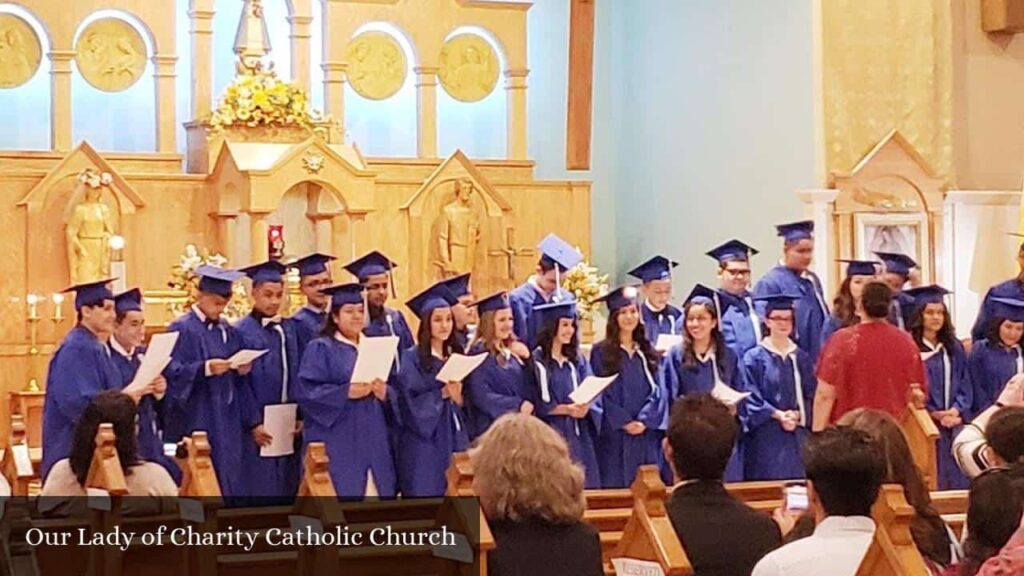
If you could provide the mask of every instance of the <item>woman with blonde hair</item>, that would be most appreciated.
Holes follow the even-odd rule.
[[[488,573],[495,576],[529,574],[533,576],[600,576],[603,572],[599,537],[595,529],[581,521],[585,507],[583,469],[572,461],[565,440],[553,429],[541,421],[527,414],[514,413],[501,416],[479,439],[471,454],[474,470],[473,487],[493,533],[496,545],[488,560]]]

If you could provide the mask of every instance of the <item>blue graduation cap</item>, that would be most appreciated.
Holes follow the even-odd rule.
[[[785,311],[790,311],[795,310],[796,302],[802,297],[799,295],[788,294],[782,293],[777,294],[770,294],[754,297],[753,300],[765,303],[765,316],[769,315],[774,311],[778,310]]]
[[[300,277],[304,277],[319,274],[328,270],[328,263],[336,259],[334,256],[320,253],[313,253],[293,261],[291,266],[297,268]]]
[[[751,257],[759,253],[759,251],[741,241],[736,239],[733,239],[705,253],[716,260],[721,264],[730,261],[749,261]]]
[[[886,271],[904,276],[908,276],[911,269],[918,266],[917,262],[908,256],[899,253],[879,252],[875,252],[885,265]]]
[[[373,251],[344,266],[344,268],[358,278],[360,282],[365,282],[369,277],[384,274],[389,274],[397,265],[379,251]]]
[[[115,308],[118,315],[133,311],[143,311],[142,302],[142,293],[137,287],[133,289],[123,292],[114,296]]]
[[[639,279],[645,283],[657,280],[671,279],[671,270],[679,264],[663,256],[658,255],[651,258],[630,271],[628,274]]]
[[[202,265],[195,270],[195,274],[200,277],[199,285],[198,287],[200,291],[217,295],[228,298],[232,295],[232,284],[236,281],[244,276],[241,272],[233,270],[220,268],[208,265]]]
[[[712,305],[720,317],[729,307],[737,304],[736,297],[724,292],[712,289],[702,284],[696,284],[684,301],[684,305],[688,305],[691,303]]]
[[[607,294],[595,300],[595,302],[605,302],[611,312],[619,310],[628,306],[637,304],[638,289],[634,285],[626,285],[617,288],[611,291]]]
[[[462,297],[470,294],[469,284],[471,276],[471,273],[467,273],[455,277],[443,280],[438,283],[446,286],[456,298]]]
[[[811,219],[802,221],[778,225],[776,227],[777,231],[777,235],[784,238],[786,243],[795,242],[804,239],[813,239],[814,223]]]
[[[941,286],[932,284],[932,285],[920,287],[904,290],[902,293],[911,297],[915,307],[922,307],[927,304],[934,303],[944,303],[944,297],[952,292]]]
[[[1015,322],[1024,322],[1024,301],[1011,298],[994,297],[989,300],[992,304],[991,312],[993,317],[1008,320]]]
[[[331,297],[331,310],[334,311],[347,304],[364,304],[363,296],[365,289],[361,283],[346,283],[335,285],[322,289],[323,293]]]
[[[583,261],[583,255],[572,246],[555,234],[550,234],[539,243],[538,248],[542,255],[541,259],[548,265],[554,267],[560,272],[567,271]]]
[[[468,306],[477,308],[479,314],[510,308],[510,305],[507,292],[502,291],[486,297],[471,304]]]
[[[75,292],[75,300],[74,304],[76,311],[85,306],[93,306],[101,304],[106,300],[113,300],[114,296],[109,287],[109,283],[113,282],[117,278],[110,278],[92,282],[84,283],[69,287],[63,290],[64,293]]]
[[[273,283],[283,283],[283,276],[287,269],[284,265],[277,261],[273,260],[268,261],[243,268],[239,270],[252,279],[253,285],[270,282]]]
[[[539,324],[542,326],[562,318],[576,319],[577,315],[577,308],[575,300],[565,302],[555,302],[538,305],[533,308],[533,312],[540,320]]]
[[[847,264],[846,275],[847,278],[860,275],[867,276],[873,276],[877,275],[879,262],[874,261],[870,261],[846,259],[837,260]]]
[[[439,282],[429,287],[411,299],[406,303],[413,313],[423,321],[427,321],[431,312],[435,309],[449,307],[457,303],[457,298],[443,282]]]

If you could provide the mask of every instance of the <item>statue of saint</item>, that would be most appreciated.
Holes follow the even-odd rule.
[[[85,186],[84,200],[75,206],[66,227],[66,234],[71,283],[73,285],[104,279],[110,277],[110,264],[111,258],[109,240],[114,233],[113,222],[109,209],[101,200],[102,190],[110,184],[110,174],[99,175],[87,170],[80,177],[80,186]]]
[[[473,270],[476,256],[476,248],[480,240],[481,232],[480,220],[472,205],[474,186],[469,178],[460,178],[455,185],[455,199],[443,207],[436,226],[437,238],[438,263],[442,278],[450,278]]]

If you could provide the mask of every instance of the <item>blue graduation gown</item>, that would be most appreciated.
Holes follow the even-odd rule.
[[[735,304],[727,308],[720,321],[720,329],[725,343],[738,358],[742,358],[747,351],[757,346],[760,340],[761,328],[761,322],[760,318],[753,309],[754,305],[750,292],[745,292],[741,295],[731,295],[731,298],[736,300]],[[756,318],[751,318],[753,313]]]
[[[391,440],[391,429],[395,423],[396,391],[390,386],[385,401],[380,401],[372,394],[358,400],[348,399],[350,380],[358,352],[356,346],[333,337],[320,337],[310,343],[303,357],[299,373],[298,399],[304,419],[304,443],[324,442],[330,459],[330,474],[339,497],[359,499],[365,496],[368,473],[371,469],[379,496],[387,498],[396,495],[397,483]]]
[[[252,418],[252,393],[249,378],[232,370],[220,376],[206,376],[205,365],[209,359],[227,359],[243,348],[242,339],[235,329],[222,319],[217,322],[205,323],[193,310],[173,321],[167,330],[180,333],[174,349],[171,362],[165,372],[168,383],[167,399],[179,408],[175,415],[180,421],[166,423],[165,428],[169,431],[173,429],[178,436],[191,435],[193,431],[207,431],[211,447],[213,460],[223,497],[233,499],[248,495],[242,456],[246,443],[254,443],[249,431],[260,422]]]
[[[821,348],[824,348],[824,346],[835,332],[845,327],[842,325],[842,321],[836,315],[832,314],[827,317],[821,332]]]
[[[974,325],[971,332],[972,339],[976,341],[981,340],[986,338],[989,327],[988,325],[992,317],[991,306],[991,298],[996,297],[1024,300],[1024,283],[1018,278],[1014,278],[993,286],[989,289],[984,298],[981,305]]]
[[[484,361],[464,382],[464,394],[467,406],[467,414],[470,424],[470,438],[474,439],[484,433],[496,419],[507,413],[518,411],[525,400],[533,402],[528,381],[529,376],[521,359],[511,353],[501,364],[493,354],[488,353],[488,357]],[[470,354],[487,353],[482,343],[477,343],[472,347]]]
[[[743,360],[744,381],[752,395],[746,402],[748,434],[745,443],[745,480],[782,480],[803,478],[805,474],[801,454],[801,448],[809,432],[816,384],[813,365],[808,354],[800,348],[784,357],[762,344],[746,353]],[[776,410],[801,412],[805,425],[792,432],[785,431],[771,416]],[[798,395],[797,374],[800,379]]]
[[[915,305],[913,298],[902,292],[900,292],[895,295],[890,308],[889,322],[903,330],[910,331],[910,324]]]
[[[948,350],[942,345],[936,350],[932,349],[930,343],[924,342],[921,347],[921,356],[923,361],[928,387],[928,395],[927,408],[929,412],[942,411],[957,408],[964,423],[970,420],[973,391],[969,375],[967,356],[960,342],[954,339],[953,350]],[[937,424],[939,435],[936,447],[939,489],[944,490],[969,488],[969,480],[960,469],[952,453],[953,440],[961,427],[950,429]]]
[[[969,377],[972,385],[972,396],[970,414],[977,415],[994,404],[1008,380],[1020,371],[1020,347],[1008,349],[999,344],[989,343],[987,339],[974,343],[968,362]]]
[[[300,359],[298,335],[298,323],[290,319],[285,319],[278,325],[263,326],[262,321],[249,314],[235,325],[246,349],[267,350],[266,354],[254,361],[250,377],[253,399],[249,420],[263,423],[265,406],[297,402],[298,374]],[[253,441],[244,443],[243,461],[249,483],[248,494],[252,496],[289,499],[297,495],[301,466],[301,439],[297,437],[295,441],[295,452],[291,455],[269,458],[260,457],[260,447]],[[287,370],[287,390],[281,399]],[[282,349],[282,335],[285,343]]]
[[[513,314],[514,326],[514,332],[519,340],[523,342],[532,350],[536,345],[536,334],[537,328],[534,324],[532,311],[534,307],[548,302],[532,282],[528,281],[509,292],[509,303]]]
[[[93,397],[105,390],[120,390],[121,378],[110,358],[109,348],[89,330],[79,325],[69,331],[49,363],[43,413],[43,424],[42,441],[43,447],[41,477],[44,481],[53,464],[70,456],[75,428],[80,416]]]
[[[581,419],[576,419],[566,415],[552,415],[550,411],[561,404],[571,404],[570,395],[590,373],[590,367],[581,356],[576,363],[566,362],[560,365],[553,360],[545,362],[539,348],[533,354],[533,366],[537,388],[537,415],[556,430],[566,439],[573,460],[584,467],[585,475],[585,488],[600,488],[601,484],[598,461],[595,446],[601,423],[601,402],[600,397],[591,403],[587,416]]]
[[[398,401],[401,417],[401,431],[397,445],[398,477],[402,497],[438,497],[444,495],[447,485],[446,473],[453,453],[466,450],[470,443],[464,411],[450,399],[442,398],[442,389],[446,385],[435,378],[446,361],[433,357],[425,364],[419,354],[418,347],[414,346],[403,352],[402,363],[405,368],[398,376],[399,397]]]
[[[304,351],[309,342],[320,336],[322,330],[327,318],[327,312],[316,310],[308,306],[304,306],[295,313],[291,318],[293,321],[300,354]]]
[[[669,303],[664,309],[658,312],[654,312],[646,303],[640,306],[642,320],[648,340],[652,345],[656,344],[660,334],[681,334],[680,327],[680,319],[682,316],[682,311]]]
[[[802,276],[782,265],[777,265],[762,277],[755,286],[753,292],[756,297],[778,294],[798,294],[802,297],[796,303],[796,319],[793,339],[800,348],[809,353],[812,362],[816,362],[821,348],[821,334],[829,310],[823,294],[820,281],[811,270]],[[764,311],[763,304],[759,304],[759,313]]]
[[[665,419],[668,403],[663,371],[659,366],[653,374],[648,370],[644,356],[637,351],[630,355],[623,351],[623,360],[617,377],[602,395],[602,413],[597,446],[597,457],[602,485],[606,488],[621,488],[629,486],[635,478],[637,469],[642,465],[653,464],[662,467],[663,478],[665,471],[660,444],[661,432]],[[603,346],[603,342],[595,345],[591,353],[591,368],[596,375],[611,376],[602,370]],[[622,428],[631,421],[641,421],[647,429],[640,435],[629,435]]]
[[[167,470],[177,484],[181,483],[182,471],[175,461],[164,454],[162,437],[161,420],[159,409],[160,402],[152,395],[145,395],[138,404],[138,433],[137,437],[138,455],[142,459],[159,464]],[[145,354],[145,347],[136,348],[128,358],[110,346],[111,360],[121,377],[120,388],[122,389],[132,382]]]
[[[667,382],[670,397],[669,408],[676,398],[692,394],[711,393],[714,387],[716,378],[715,367],[719,370],[719,377],[723,383],[737,391],[745,391],[742,372],[739,368],[736,356],[726,347],[724,357],[720,360],[711,355],[689,367],[683,365],[683,346],[675,346],[669,352],[666,360]],[[737,407],[737,414],[739,429],[736,446],[725,471],[725,481],[732,482],[744,480],[743,446],[742,441],[746,423],[746,400],[740,402]]]
[[[363,330],[363,334],[370,337],[398,336],[399,340],[396,350],[396,363],[393,367],[393,371],[398,372],[401,368],[401,359],[398,352],[409,348],[416,344],[410,328],[401,312],[385,307],[382,316],[370,321]]]

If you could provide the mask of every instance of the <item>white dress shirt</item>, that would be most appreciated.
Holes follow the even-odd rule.
[[[826,518],[817,526],[812,536],[790,543],[768,554],[755,566],[752,576],[855,576],[873,538],[875,524],[871,518],[863,516],[832,516]]]

